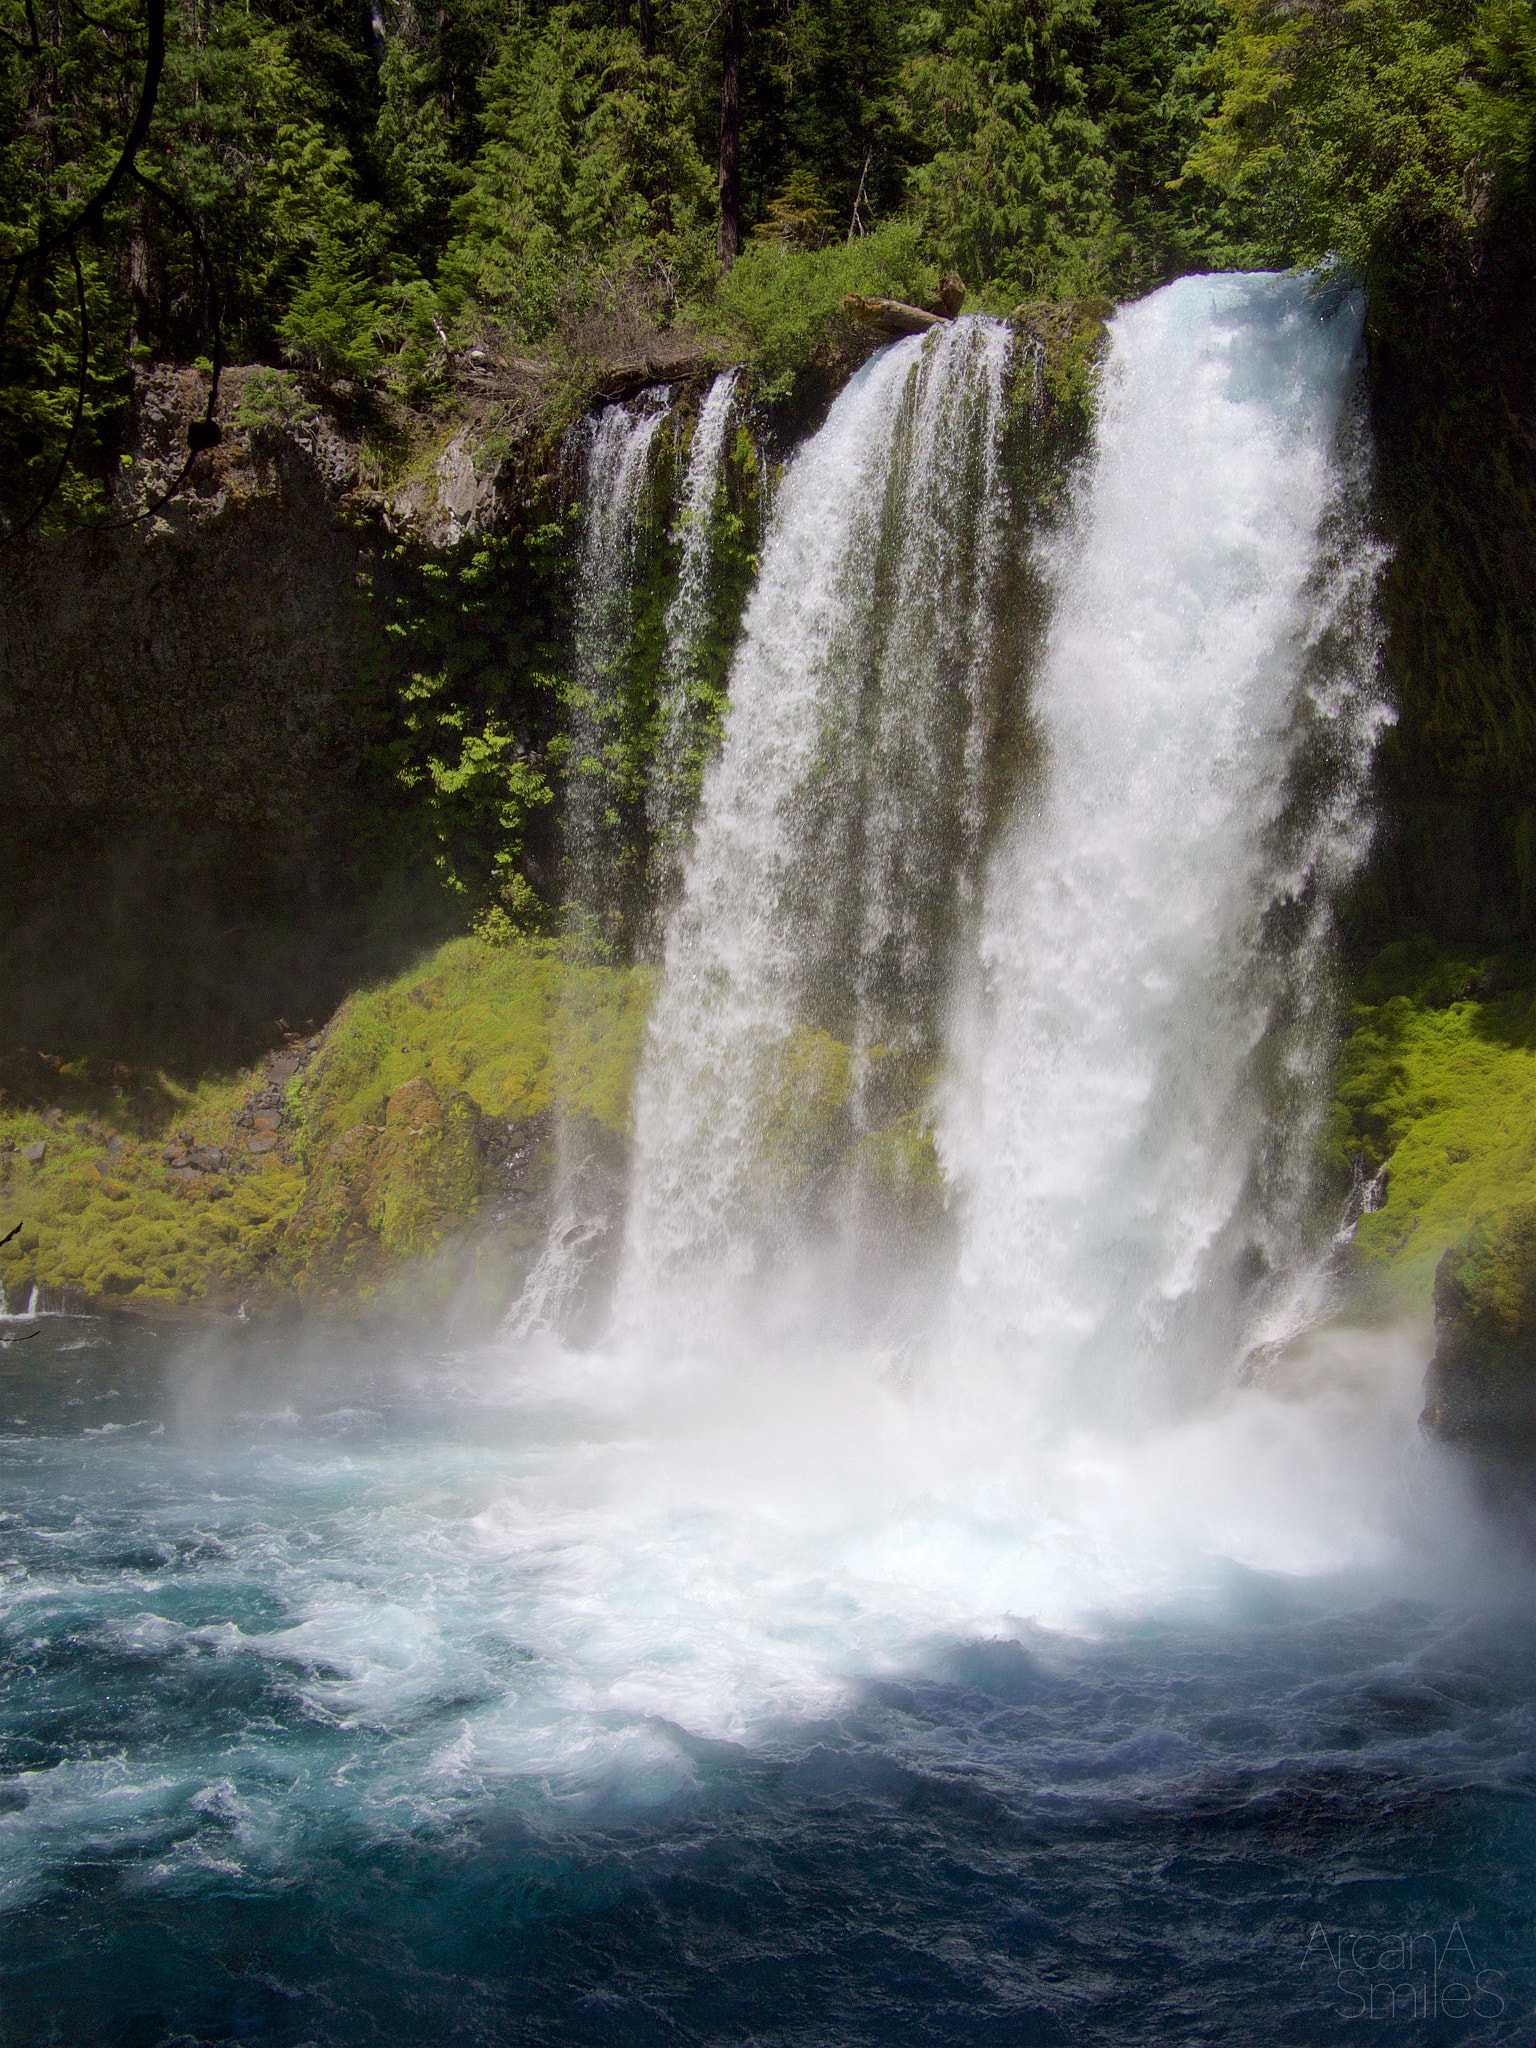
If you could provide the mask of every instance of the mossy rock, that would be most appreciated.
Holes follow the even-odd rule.
[[[480,1106],[461,1089],[443,1099],[424,1074],[401,1086],[389,1099],[383,1125],[355,1124],[327,1147],[308,1179],[303,1206],[286,1231],[283,1263],[286,1276],[298,1291],[333,1291],[344,1285],[368,1290],[386,1270],[436,1250],[446,1237],[468,1226],[477,1212],[485,1179]]]
[[[1422,1313],[1428,1310],[1437,1267],[1447,1248],[1463,1243],[1479,1219],[1536,1199],[1536,1007],[1528,962],[1451,955],[1422,940],[1386,948],[1357,977],[1351,1034],[1342,1049],[1324,1149],[1341,1200],[1353,1177],[1384,1174],[1378,1209],[1360,1219],[1353,1244],[1357,1275],[1385,1314]]]
[[[440,948],[413,971],[343,1004],[307,1069],[288,1086],[282,1144],[259,1155],[237,1119],[266,1076],[263,1068],[186,1087],[155,1076],[153,1088],[134,1086],[132,1120],[123,1111],[121,1076],[52,1075],[58,1109],[15,1106],[0,1095],[0,1229],[22,1226],[0,1251],[0,1280],[11,1308],[23,1308],[34,1286],[116,1306],[197,1310],[296,1296],[344,1301],[424,1285],[493,1231],[487,1269],[542,1240],[552,1155],[547,1118],[556,1110],[621,1142],[652,982],[647,972],[576,957],[552,942],[459,940]],[[185,1128],[194,1147],[225,1154],[234,1170],[178,1178],[161,1154],[165,1138]],[[481,1125],[499,1126],[500,1142],[489,1142]],[[533,1139],[512,1146],[508,1127]],[[523,1161],[508,1178],[510,1149]]]
[[[1059,431],[1074,439],[1087,437],[1096,413],[1100,380],[1108,343],[1108,321],[1113,309],[1108,300],[1092,299],[1073,302],[1029,301],[1016,306],[1008,316],[1008,324],[1025,343],[1034,345],[1039,365],[1040,391]]]
[[[1448,1251],[1439,1263],[1434,1290],[1437,1347],[1426,1380],[1424,1421],[1442,1440],[1505,1459],[1528,1462],[1536,1457],[1536,1202],[1520,1204],[1499,1217],[1483,1218],[1463,1244]]]

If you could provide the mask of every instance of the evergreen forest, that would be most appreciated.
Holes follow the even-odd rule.
[[[1460,303],[1526,230],[1536,128],[1536,23],[1525,0],[1318,0],[938,0],[448,0],[149,0],[6,0],[0,32],[0,262],[5,266],[0,405],[4,511],[13,526],[37,506],[89,516],[116,461],[132,370],[158,361],[289,365],[325,383],[426,404],[468,352],[567,358],[603,323],[722,331],[781,378],[815,347],[817,317],[851,288],[920,299],[950,269],[967,281],[972,308],[1004,312],[1022,299],[1123,299],[1190,269],[1337,263],[1392,297]]]

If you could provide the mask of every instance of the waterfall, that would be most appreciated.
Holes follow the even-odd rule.
[[[954,1371],[1000,1375],[1058,1421],[1184,1398],[1263,1355],[1327,1306],[1331,1232],[1315,1198],[1313,1162],[1332,1048],[1332,908],[1370,836],[1364,789],[1378,724],[1365,432],[1354,412],[1361,308],[1296,278],[1186,278],[1114,320],[1098,442],[1065,533],[1022,551],[1004,520],[1005,329],[974,320],[884,350],[852,381],[784,480],[733,675],[723,749],[707,780],[637,1089],[635,1161],[617,1323],[661,1343],[709,1342],[748,1288],[755,1328],[771,1310],[760,1281],[800,1254],[817,1328],[834,1310],[814,1249],[845,1233],[863,1133],[890,1110],[891,1074],[927,1075],[950,1218],[952,1278],[928,1271],[917,1333]],[[1054,620],[1035,662],[1006,662],[995,616],[1024,602],[1032,572],[1054,588]],[[1029,773],[1003,829],[987,837],[1001,732],[1011,717]],[[887,1300],[900,1258],[878,1269],[855,1241],[866,1303]]]
[[[575,618],[564,827],[568,903],[579,915],[610,927],[622,918],[619,850],[608,822],[611,801],[602,749],[621,711],[632,652],[633,597],[652,444],[666,414],[670,392],[660,387],[643,393],[633,408],[615,405],[582,420],[569,436],[564,459],[582,472],[585,500],[576,564]],[[506,1318],[507,1332],[518,1337],[565,1327],[580,1304],[589,1269],[610,1237],[620,1204],[614,1180],[589,1130],[576,1130],[562,1114],[558,1123],[553,1216],[546,1243]]]
[[[622,706],[631,652],[633,594],[652,444],[667,410],[670,392],[662,386],[644,393],[632,409],[616,404],[580,421],[568,439],[566,462],[584,471],[584,512],[576,560],[575,621],[564,822],[568,901],[593,914],[613,916],[620,908],[615,881],[618,849],[605,819],[612,806],[602,751]]]
[[[682,1320],[702,1334],[722,1296],[794,1244],[820,1173],[827,1127],[853,1133],[897,1064],[937,1052],[950,964],[981,842],[991,629],[1002,504],[1000,457],[1009,333],[996,322],[968,319],[884,350],[853,378],[782,484],[731,679],[723,750],[706,779],[682,896],[667,931],[664,984],[650,1027],[636,1105],[636,1165],[618,1315],[652,1329]]]
[[[1128,1417],[1226,1376],[1243,1350],[1319,1307],[1318,1287],[1304,1285],[1317,1226],[1308,1165],[1328,1079],[1331,905],[1369,836],[1362,794],[1381,709],[1372,696],[1374,554],[1362,528],[1363,461],[1345,410],[1356,378],[1360,305],[1317,298],[1305,279],[1185,278],[1116,319],[1096,459],[1033,702],[1045,756],[1038,784],[989,864],[976,970],[957,996],[942,1149],[964,1218],[952,1331],[954,1350],[1027,1380],[1045,1418]]]
[[[664,898],[688,812],[686,774],[699,658],[710,623],[709,587],[714,523],[725,472],[726,439],[740,374],[732,368],[715,378],[695,424],[677,524],[681,545],[677,588],[665,618],[666,644],[659,709],[661,730],[647,797],[647,822],[658,850],[652,887],[654,897]]]

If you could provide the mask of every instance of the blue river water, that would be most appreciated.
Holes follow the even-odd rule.
[[[667,1450],[698,1389],[664,1414],[613,1382],[577,1388],[490,1354],[423,1355],[370,1343],[49,1317],[39,1338],[0,1351],[4,1680],[0,1749],[4,1903],[0,2043],[98,2044],[646,2043],[875,2044],[1510,2042],[1535,2040],[1536,1620],[1527,1563],[1400,1428],[1384,1462],[1411,1536],[1292,1568],[1212,1552],[1132,1583],[1119,1552],[1061,1593],[1103,1514],[1005,1528],[983,1474],[947,1493],[937,1464],[908,1486],[871,1432],[843,1469],[886,1461],[848,1520],[816,1519],[827,1467],[785,1478],[787,1451],[733,1404],[743,1464],[706,1422],[695,1468]],[[1028,1550],[1043,1619],[998,1614],[998,1588]],[[843,1409],[806,1398],[801,1423],[836,1438]],[[970,1621],[956,1585],[982,1587]]]

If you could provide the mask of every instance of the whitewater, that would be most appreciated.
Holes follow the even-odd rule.
[[[1351,2041],[1359,1989],[1339,1980],[1338,1941],[1462,1932],[1478,1983],[1434,2016],[1446,2040],[1514,2040],[1528,2023],[1532,1614],[1524,1579],[1416,1426],[1427,1334],[1341,1325],[1335,1235],[1310,1167],[1333,1041],[1335,909],[1370,840],[1370,756],[1380,729],[1358,303],[1298,278],[1184,278],[1114,320],[1097,441],[1053,530],[1021,536],[1005,502],[1013,339],[984,319],[891,345],[855,376],[781,483],[674,909],[638,1087],[633,1167],[606,1324],[578,1345],[550,1312],[487,1344],[423,1354],[51,1319],[33,1358],[4,1352],[6,2024],[19,2040],[762,2042]],[[915,1126],[943,1178],[938,1223],[895,1229],[858,1171],[788,1182],[773,1163],[784,1061],[843,1044],[851,1130],[876,1135],[891,1062],[931,1077]],[[661,413],[649,403],[592,431],[593,463],[630,509]],[[995,736],[1026,681],[1028,714],[999,787]],[[593,561],[610,633],[625,588],[608,555]],[[1037,634],[1007,617],[1007,591],[1048,595]]]

